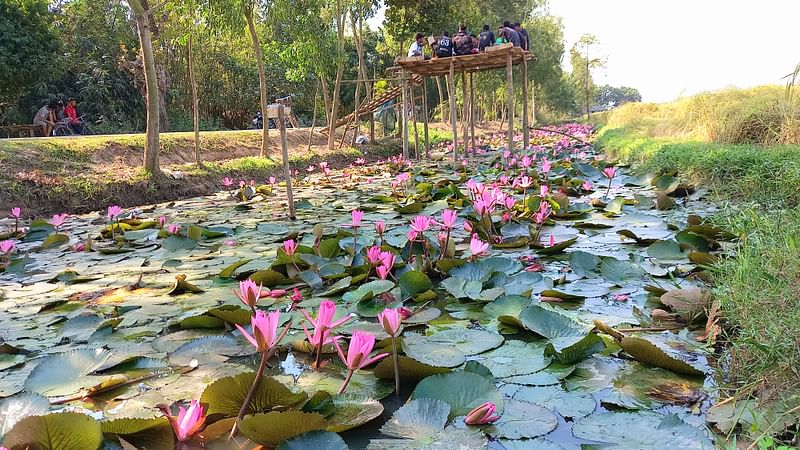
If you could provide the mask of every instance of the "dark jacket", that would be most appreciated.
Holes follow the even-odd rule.
[[[472,41],[471,36],[467,33],[463,31],[460,31],[453,37],[454,49],[456,55],[466,55],[471,54],[472,50]]]
[[[453,55],[453,42],[451,38],[447,36],[441,36],[438,41],[437,50],[437,57],[448,57]]]
[[[482,31],[479,36],[479,43],[478,47],[480,51],[484,51],[486,47],[494,45],[495,39],[494,33],[491,31]]]

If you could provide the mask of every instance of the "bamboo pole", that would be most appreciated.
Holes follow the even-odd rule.
[[[523,107],[522,116],[523,138],[523,148],[526,149],[530,146],[530,135],[528,101],[528,77],[527,62],[523,57],[522,66],[522,87]]]
[[[407,113],[407,90],[408,84],[405,70],[402,72],[402,85],[401,106],[399,109],[402,122],[402,144],[403,158],[407,160],[409,157],[408,126]]]
[[[291,170],[289,166],[288,144],[285,120],[285,114],[284,105],[278,105],[278,125],[280,132],[285,182],[286,182],[287,200],[289,215],[289,217],[292,221],[296,219],[295,207],[292,188]]]
[[[469,98],[470,108],[470,114],[469,119],[470,125],[471,145],[474,157],[476,152],[475,135],[475,113],[476,107],[474,99],[475,97],[474,92],[473,73],[469,73],[469,82],[470,94]]]
[[[467,157],[469,156],[468,148],[469,136],[468,105],[468,99],[466,77],[466,71],[462,71],[461,75],[462,81],[462,113],[461,119],[462,125],[462,129],[464,152],[464,156]]]
[[[420,160],[419,141],[419,136],[417,123],[416,116],[416,112],[414,87],[410,84],[408,89],[409,89],[410,100],[411,116],[415,140],[415,158],[418,162]]]
[[[535,87],[535,79],[531,79],[530,89],[531,101],[530,105],[531,113],[531,118],[530,125],[535,126],[537,122],[536,115]]]
[[[427,100],[427,81],[423,76],[422,85],[422,89],[423,95],[422,99],[423,107],[423,116],[424,138],[424,142],[425,158],[430,159],[429,129],[428,105]]]
[[[507,146],[508,150],[513,150],[514,120],[514,97],[513,74],[513,66],[512,55],[509,51],[507,58],[506,71],[507,71],[508,107],[508,123]]]
[[[450,108],[450,119],[453,135],[453,154],[454,162],[457,158],[457,139],[458,137],[456,119],[455,85],[454,76],[455,78],[454,62],[451,60],[450,64],[448,82],[448,93]]]

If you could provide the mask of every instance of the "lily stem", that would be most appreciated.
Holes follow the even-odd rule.
[[[339,395],[343,394],[345,391],[354,373],[354,371],[349,369],[346,377],[342,385],[337,393]]]
[[[400,384],[398,356],[397,344],[397,340],[395,335],[393,335],[392,338],[393,362],[395,379],[395,389],[396,395],[400,395]]]
[[[252,385],[244,401],[233,426],[229,437],[232,438],[238,433],[238,426],[240,422],[245,415],[248,408],[254,396],[267,365],[267,362],[274,353],[277,346],[274,347],[261,353],[261,360]]]

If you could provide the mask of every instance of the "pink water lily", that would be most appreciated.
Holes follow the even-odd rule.
[[[364,214],[364,212],[359,210],[353,210],[351,213],[351,222],[350,226],[353,227],[357,227],[361,226],[362,221]]]
[[[21,209],[18,207],[13,207],[11,210],[11,214],[15,219],[19,219],[21,214]]]
[[[489,244],[481,240],[474,236],[472,236],[470,243],[470,253],[472,258],[475,258],[488,255]]]
[[[159,223],[159,228],[163,228],[167,221],[167,217],[163,215],[162,215],[157,219],[158,225]]]
[[[416,230],[412,228],[408,231],[407,235],[408,241],[413,243],[414,242],[418,239],[420,233]]]
[[[401,324],[403,317],[398,309],[385,308],[382,312],[378,314],[377,319],[389,336],[396,336],[400,329]]]
[[[581,188],[586,191],[592,190],[593,186],[593,184],[589,181],[587,180],[582,183]]]
[[[167,227],[167,232],[174,235],[178,235],[182,227],[178,224],[169,224]]]
[[[555,246],[555,240],[554,235],[551,234],[549,238],[549,245],[547,246],[551,247]]]
[[[355,164],[358,165],[364,165],[366,162],[367,161],[363,158],[358,158],[355,160]]]
[[[433,218],[428,216],[421,215],[414,217],[411,221],[411,228],[419,233],[423,233],[431,228],[431,227],[435,222]]]
[[[177,418],[172,416],[167,405],[157,405],[168,420],[178,441],[185,442],[193,438],[203,428],[206,419],[204,409],[198,400],[191,400],[189,408],[180,407]]]
[[[15,245],[13,241],[9,240],[3,240],[5,241],[0,241],[0,253],[7,254],[9,254],[15,247]]]
[[[300,310],[304,316],[314,327],[314,331],[313,336],[308,330],[303,323],[302,326],[310,344],[316,349],[316,355],[315,366],[317,369],[320,365],[322,346],[335,342],[331,335],[331,330],[336,327],[350,320],[353,316],[348,315],[336,321],[333,320],[336,310],[336,304],[330,300],[326,300],[321,303],[316,319],[310,316],[305,310]]]
[[[386,229],[386,225],[384,221],[376,221],[374,225],[376,233],[380,236],[384,234]]]
[[[225,177],[222,179],[222,183],[223,187],[228,188],[230,188],[232,185],[233,187],[234,182],[231,178],[227,177]]]
[[[550,190],[549,186],[544,184],[543,183],[540,187],[540,195],[541,197],[545,197],[549,194]]]
[[[491,402],[487,402],[474,408],[465,416],[464,423],[468,425],[482,425],[491,423],[496,421],[501,417],[493,415],[497,409],[495,404]]]
[[[382,260],[382,252],[380,247],[376,246],[371,246],[367,251],[367,259],[370,264],[374,266],[380,264]]]
[[[525,175],[523,175],[516,179],[515,182],[516,184],[524,189],[528,188],[533,184],[533,180],[529,177]]]
[[[387,279],[391,272],[391,267],[388,267],[384,265],[381,265],[376,268],[376,272],[379,278],[383,280]]]
[[[57,215],[53,215],[51,219],[50,224],[55,227],[56,231],[58,231],[59,227],[65,223],[69,215],[65,214],[55,214]]]
[[[444,209],[441,216],[442,225],[445,229],[449,230],[453,228],[457,220],[458,216],[457,212],[449,209]]]
[[[270,176],[267,181],[271,185],[275,185],[277,180],[276,181],[276,177],[272,176]]]
[[[546,174],[551,171],[552,166],[551,162],[546,158],[542,159],[541,167],[542,173]]]
[[[259,353],[270,350],[277,345],[280,340],[277,330],[280,323],[280,311],[274,311],[267,314],[260,310],[257,310],[255,315],[251,317],[252,335],[240,325],[235,325],[244,338],[254,346]],[[285,330],[288,331],[288,324]]]
[[[345,390],[355,370],[359,370],[376,362],[387,356],[388,352],[369,357],[374,347],[375,341],[375,337],[371,334],[360,331],[355,331],[351,336],[347,354],[345,355],[337,341],[334,340],[334,344],[341,359],[348,369],[348,374],[338,393],[342,394]]]
[[[611,166],[610,167],[606,167],[602,172],[605,177],[611,179],[615,177],[617,172],[615,167]]]
[[[249,279],[240,281],[239,290],[234,289],[234,293],[241,302],[253,310],[254,310],[256,304],[261,297],[262,291],[262,286]]]
[[[296,250],[297,250],[298,244],[297,242],[291,239],[290,239],[283,242],[282,247],[287,256],[291,256],[295,254]]]
[[[112,205],[114,206],[109,206],[107,210],[107,215],[108,219],[112,221],[116,220],[123,211],[121,207],[117,205]]]

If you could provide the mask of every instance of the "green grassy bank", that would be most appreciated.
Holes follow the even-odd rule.
[[[778,442],[796,446],[797,411],[785,412],[800,404],[800,277],[800,166],[800,145],[761,146],[756,144],[726,144],[672,137],[652,137],[638,129],[605,127],[600,131],[598,144],[606,154],[622,163],[630,163],[635,172],[677,173],[681,179],[710,189],[713,200],[722,206],[722,212],[711,219],[742,237],[729,258],[721,261],[712,270],[715,298],[720,301],[724,326],[721,355],[718,360],[718,379],[723,390],[721,397],[734,396],[741,400],[754,397],[758,403],[757,412],[771,417],[764,423],[739,429],[743,436],[761,442],[765,449],[778,448]]]

